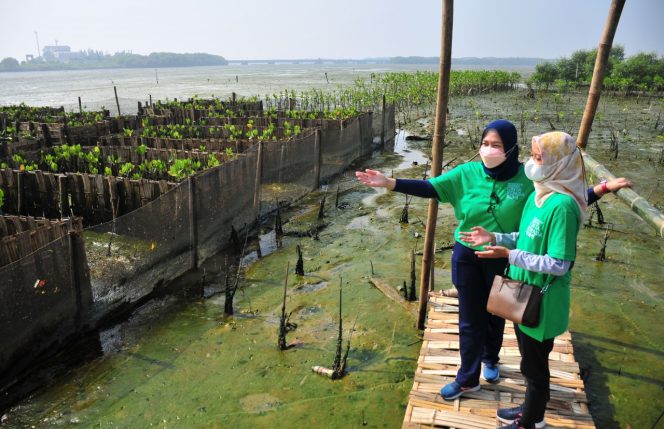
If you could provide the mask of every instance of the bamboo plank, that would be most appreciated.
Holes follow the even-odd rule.
[[[425,332],[407,408],[402,428],[495,428],[498,424],[495,414],[497,408],[515,406],[522,403],[525,397],[526,383],[520,372],[520,356],[513,325],[506,324],[503,346],[500,355],[501,380],[498,384],[481,383],[481,390],[463,396],[454,401],[445,401],[438,392],[442,386],[454,380],[460,361],[459,353],[458,320],[456,298],[446,297],[431,293],[428,311],[428,325]],[[547,406],[546,420],[549,428],[595,428],[587,407],[588,399],[585,393],[578,363],[574,359],[574,348],[568,332],[554,339],[554,349],[550,355],[551,387],[551,398]]]

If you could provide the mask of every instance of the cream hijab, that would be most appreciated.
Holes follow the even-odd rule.
[[[581,152],[576,146],[576,142],[571,136],[563,132],[555,131],[533,137],[532,142],[540,149],[544,168],[552,172],[545,180],[534,182],[535,192],[535,202],[537,207],[541,207],[548,197],[555,192],[568,195],[574,198],[579,207],[582,223],[587,205],[587,189]]]

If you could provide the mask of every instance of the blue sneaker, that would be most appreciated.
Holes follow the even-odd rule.
[[[444,386],[440,391],[440,395],[446,400],[453,400],[466,393],[475,392],[480,390],[480,385],[472,387],[463,387],[457,382],[455,381]]]
[[[483,366],[482,374],[482,378],[486,381],[490,383],[498,383],[500,376],[499,370],[497,364],[493,364],[485,363]]]
[[[522,416],[523,412],[522,406],[517,406],[519,407],[498,409],[496,414],[499,421],[503,423],[508,424],[515,425],[515,427],[519,427],[519,420]],[[541,421],[535,423],[534,427],[537,429],[542,429],[546,427],[546,423],[544,419]],[[510,428],[510,425],[505,427]]]

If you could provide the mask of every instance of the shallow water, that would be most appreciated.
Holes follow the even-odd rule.
[[[254,64],[202,67],[148,69],[121,69],[0,73],[0,105],[6,105],[23,103],[39,106],[63,106],[68,110],[78,110],[77,97],[81,97],[84,109],[93,110],[105,106],[113,115],[117,113],[113,87],[117,87],[122,114],[130,114],[137,112],[137,101],[146,102],[151,94],[153,99],[182,99],[195,96],[206,97],[214,96],[228,98],[234,92],[239,96],[265,96],[285,90],[335,89],[340,85],[351,85],[357,77],[370,81],[371,75],[391,71],[437,70],[435,65],[348,64]]]
[[[358,187],[341,196],[345,209],[327,208],[329,226],[320,233],[320,241],[287,237],[282,247],[268,246],[273,252],[250,267],[244,275],[244,289],[237,293],[234,318],[223,317],[223,294],[208,300],[165,300],[137,312],[127,324],[103,334],[104,356],[69,373],[10,411],[3,427],[168,427],[360,427],[398,427],[401,423],[420,347],[412,318],[367,284],[372,262],[375,274],[396,287],[408,278],[410,249],[421,249],[427,201],[412,199],[409,225],[398,224],[405,197]],[[664,286],[664,251],[662,239],[615,197],[609,195],[600,202],[606,219],[613,224],[605,262],[595,261],[605,231],[586,227],[579,236],[577,260],[573,274],[571,330],[578,360],[583,370],[592,412],[598,427],[652,427],[664,407],[664,364],[664,326],[660,323]],[[661,148],[650,115],[640,127],[641,112],[651,104],[607,99],[603,103],[604,118],[595,125],[589,150],[615,173],[636,179],[636,191],[662,207],[664,191],[658,181],[662,167],[654,161]],[[546,129],[545,117],[563,106],[542,97],[528,105],[518,94],[505,93],[452,99],[450,127],[468,130],[492,117],[506,116],[518,124],[520,108],[543,117],[526,122],[526,134]],[[346,332],[357,318],[349,361],[349,375],[338,382],[312,374],[310,366],[333,364],[339,276],[344,277],[344,324]],[[303,246],[306,277],[289,276],[288,310],[299,327],[287,337],[297,346],[285,352],[276,352],[276,334],[286,262],[295,263],[294,244]],[[385,153],[366,164],[388,173],[395,168],[399,177],[422,177],[424,166],[411,164],[418,154],[411,151],[406,158]],[[437,246],[450,241],[456,224],[450,205],[440,206],[436,240]],[[606,152],[608,123],[623,123],[621,155],[613,162]],[[469,159],[474,153],[463,132],[452,137],[444,159]],[[309,226],[309,215],[317,212],[320,195],[311,195],[296,212],[301,220],[286,224],[285,229]],[[448,250],[436,257],[436,288],[450,287]],[[584,97],[572,97],[565,105],[565,114],[573,117]],[[562,128],[573,120],[559,121]],[[623,110],[639,112],[626,116]]]

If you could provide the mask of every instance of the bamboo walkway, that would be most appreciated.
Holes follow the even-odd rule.
[[[468,429],[493,429],[501,425],[495,416],[496,408],[516,406],[522,403],[525,392],[525,381],[519,371],[520,356],[513,327],[509,321],[506,325],[503,345],[500,356],[500,383],[490,384],[482,381],[482,389],[452,401],[445,401],[439,394],[440,388],[447,383],[453,381],[460,361],[458,350],[458,306],[457,299],[430,293],[428,320],[414,381],[404,419],[402,429],[445,428]],[[595,428],[587,406],[588,400],[586,396],[578,365],[574,358],[571,335],[567,332],[555,339],[554,348],[550,355],[551,395],[546,414],[547,428]]]

